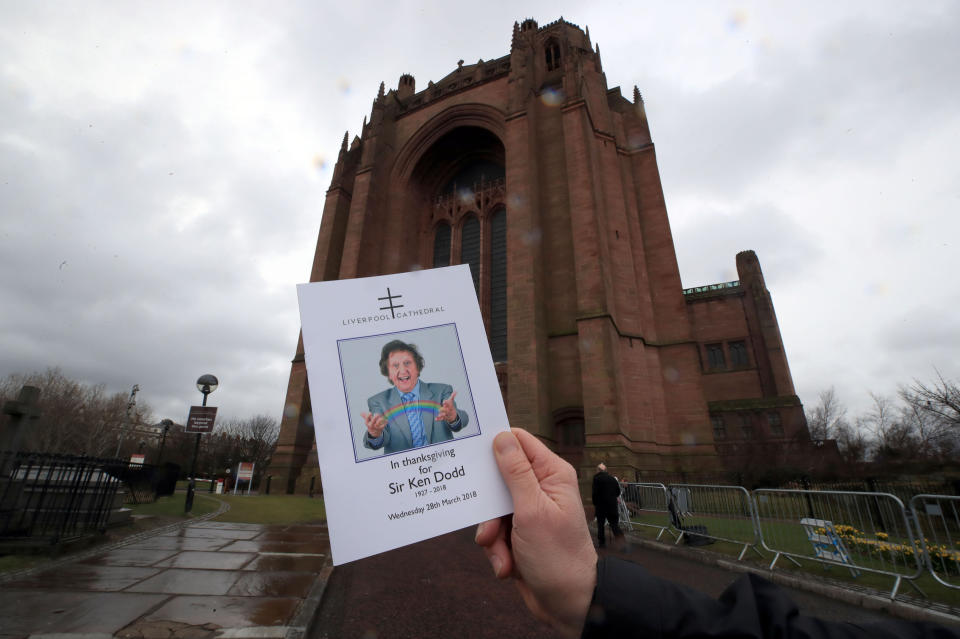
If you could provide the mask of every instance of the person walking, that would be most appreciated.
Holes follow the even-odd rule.
[[[616,539],[622,538],[623,534],[619,526],[618,499],[620,492],[619,482],[607,472],[605,464],[601,463],[596,467],[598,472],[594,475],[592,487],[592,502],[594,506],[597,522],[598,546],[601,548],[605,547],[605,521],[609,521],[611,530]]]

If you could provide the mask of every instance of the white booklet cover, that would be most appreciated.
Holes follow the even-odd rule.
[[[462,265],[390,275],[298,285],[303,343],[333,561],[335,566],[436,536],[512,512],[512,503],[493,458],[492,439],[509,427],[469,267]]]

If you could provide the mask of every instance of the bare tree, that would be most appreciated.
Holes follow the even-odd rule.
[[[835,439],[838,429],[847,425],[846,416],[847,410],[840,402],[836,395],[835,389],[832,385],[829,389],[822,391],[819,395],[818,402],[811,413],[807,413],[807,420],[811,438],[817,440]]]
[[[30,423],[22,441],[23,450],[81,455],[105,456],[114,454],[119,431],[126,417],[127,401],[123,393],[107,395],[104,385],[89,385],[70,379],[57,368],[51,368],[42,373],[14,374],[0,380],[0,401],[16,397],[22,385],[31,385],[40,388],[40,417]],[[141,403],[130,420],[142,420],[149,416],[150,408]]]
[[[112,452],[110,446],[115,440],[117,434],[110,423],[111,416],[122,414],[124,397],[118,393],[107,397],[104,385],[100,384],[89,388],[84,402],[76,416],[78,448],[81,454],[98,457],[103,457]]]
[[[838,424],[835,430],[835,437],[837,441],[838,450],[845,461],[850,463],[866,461],[867,456],[873,445],[872,440],[868,437],[864,428],[858,423],[850,424],[844,421]]]
[[[945,379],[938,369],[936,370],[937,378],[933,383],[924,383],[916,380],[908,389],[909,393],[921,403],[922,410],[935,415],[945,423],[955,427],[960,426],[960,386],[957,382]]]
[[[875,435],[875,456],[878,461],[911,461],[921,459],[923,447],[921,432],[923,427],[916,419],[908,403],[897,406],[889,397],[872,393],[873,408],[861,418],[865,426]]]
[[[244,419],[235,418],[225,420],[219,423],[215,432],[208,437],[205,459],[201,467],[210,468],[219,473],[241,461],[255,463],[255,473],[259,476],[268,464],[276,444],[279,433],[279,423],[273,418],[264,414]]]
[[[915,454],[919,459],[951,459],[957,448],[960,431],[940,410],[929,410],[928,405],[929,400],[916,392],[913,386],[909,387],[901,387],[898,394],[902,402],[900,420],[908,426],[915,440],[916,447]]]

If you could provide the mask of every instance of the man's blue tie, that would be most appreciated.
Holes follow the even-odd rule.
[[[414,448],[426,445],[426,439],[420,413],[419,407],[413,402],[415,395],[412,393],[405,393],[401,396],[404,402],[405,412],[410,427]]]

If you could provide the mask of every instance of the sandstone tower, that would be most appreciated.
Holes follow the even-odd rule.
[[[414,76],[402,74],[395,90],[382,85],[358,136],[344,137],[324,208],[310,281],[361,277],[462,263],[470,264],[510,421],[535,433],[590,478],[594,465],[603,459],[620,476],[630,479],[720,469],[757,445],[809,441],[799,400],[795,394],[774,311],[756,256],[748,251],[736,256],[740,281],[683,290],[652,141],[640,91],[634,87],[631,100],[607,85],[599,51],[586,31],[562,19],[542,27],[529,18],[514,25],[509,55],[457,66],[451,73],[417,91]],[[279,442],[270,470],[276,485],[301,493],[319,483],[310,404],[301,340],[292,363]]]

